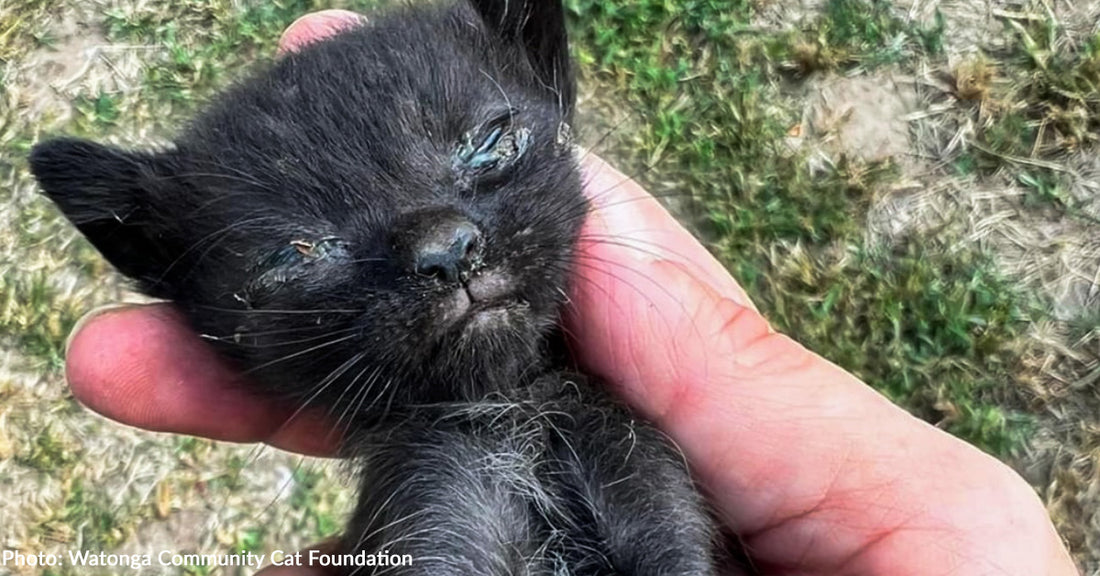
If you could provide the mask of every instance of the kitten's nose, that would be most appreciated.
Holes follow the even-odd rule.
[[[417,274],[434,277],[449,283],[457,282],[480,265],[482,246],[481,234],[477,226],[464,217],[454,212],[442,213],[437,212],[418,215],[410,227],[399,233],[397,245],[407,266]]]
[[[480,233],[474,225],[466,220],[455,223],[447,223],[437,227],[427,236],[422,238],[416,247],[414,271],[421,275],[435,277],[448,282],[457,282],[461,276],[474,268],[480,255]]]

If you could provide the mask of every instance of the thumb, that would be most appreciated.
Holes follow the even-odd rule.
[[[831,418],[843,416],[865,428],[881,422],[919,424],[865,385],[787,337],[773,331],[729,273],[641,187],[599,159],[589,156],[583,162],[587,188],[594,208],[582,231],[567,322],[579,359],[588,371],[609,381],[630,405],[665,430],[686,454],[696,476],[710,489],[730,528],[742,533],[758,530],[776,514],[817,499],[839,464],[828,461],[848,441],[847,432]],[[763,478],[791,477],[790,483],[767,482],[761,491]],[[815,428],[798,422],[824,423]]]

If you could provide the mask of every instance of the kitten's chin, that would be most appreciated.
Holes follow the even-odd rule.
[[[460,295],[452,295],[449,300],[455,314],[446,327],[441,327],[438,356],[431,364],[434,374],[432,378],[451,384],[447,389],[457,396],[446,399],[478,400],[491,393],[497,393],[521,385],[524,375],[541,362],[539,353],[544,332],[549,322],[540,320],[540,315],[533,312],[530,305],[517,299],[488,302],[473,302]]]
[[[497,331],[510,330],[520,332],[526,332],[525,328],[529,329],[532,325],[529,306],[525,303],[513,301],[507,301],[495,305],[477,306],[468,311],[464,317],[461,335],[465,339],[483,336],[493,336]]]

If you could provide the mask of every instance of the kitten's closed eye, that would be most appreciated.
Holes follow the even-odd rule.
[[[249,307],[262,306],[263,300],[289,283],[300,281],[304,276],[325,274],[329,267],[347,265],[351,260],[348,242],[332,236],[315,239],[305,237],[293,239],[258,261],[253,270],[254,278],[242,292],[235,296]]]
[[[496,170],[502,170],[521,157],[527,148],[530,135],[530,130],[516,124],[517,111],[510,108],[476,130],[467,132],[454,154],[454,167],[456,171],[470,175],[481,175]]]

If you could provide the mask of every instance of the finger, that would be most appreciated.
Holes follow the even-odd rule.
[[[581,161],[586,193],[594,206],[582,230],[580,252],[584,255],[615,258],[614,262],[637,262],[644,267],[647,262],[659,260],[682,267],[692,274],[705,278],[710,285],[732,298],[737,304],[755,310],[755,306],[741,286],[733,279],[722,265],[654,198],[637,183],[592,153],[583,152]]]
[[[588,153],[582,161],[587,192],[594,206],[583,228],[579,244],[571,307],[567,308],[566,322],[579,339],[578,352],[586,367],[620,387],[634,405],[652,418],[658,418],[672,407],[681,390],[673,386],[651,386],[651,382],[669,382],[705,378],[706,358],[692,356],[706,353],[706,346],[682,347],[681,342],[697,343],[717,335],[733,334],[738,349],[772,332],[742,288],[736,283],[721,264],[656,201],[641,186],[595,156]],[[667,356],[637,362],[630,356],[667,347],[687,356],[675,362]],[[738,325],[715,324],[710,308],[719,304]],[[703,315],[704,324],[692,318],[697,315]]]
[[[278,44],[278,54],[282,55],[289,52],[294,52],[309,44],[361,25],[366,21],[363,16],[346,10],[331,9],[308,14],[299,18],[285,30]]]
[[[823,379],[836,380],[838,375],[820,373],[828,365],[787,338],[772,332],[732,279],[641,187],[602,162],[590,158],[584,165],[597,207],[585,226],[585,234],[598,229],[603,238],[661,237],[661,247],[648,254],[624,242],[602,242],[599,236],[581,243],[569,318],[581,362],[592,372],[606,378],[623,393],[627,401],[671,434],[709,485],[723,487],[716,496],[732,527],[744,532],[761,526],[778,501],[791,500],[789,483],[781,483],[783,493],[770,499],[757,490],[761,479],[777,473],[786,478],[784,466],[803,466],[816,457],[814,437],[799,441],[800,416],[810,415],[822,399],[821,387],[836,395],[823,404],[878,403],[858,419],[883,413],[889,418],[898,418],[898,411],[877,396],[847,384],[823,384]],[[817,478],[823,475],[812,473],[794,479]]]
[[[291,419],[292,412],[248,391],[249,384],[224,363],[206,343],[200,340],[170,305],[158,304],[115,309],[98,314],[80,323],[70,341],[67,352],[66,375],[74,396],[85,405],[108,418],[149,430],[186,434],[237,442],[266,441],[281,448],[313,455],[328,455],[334,452],[336,440],[316,413],[302,413]]]

